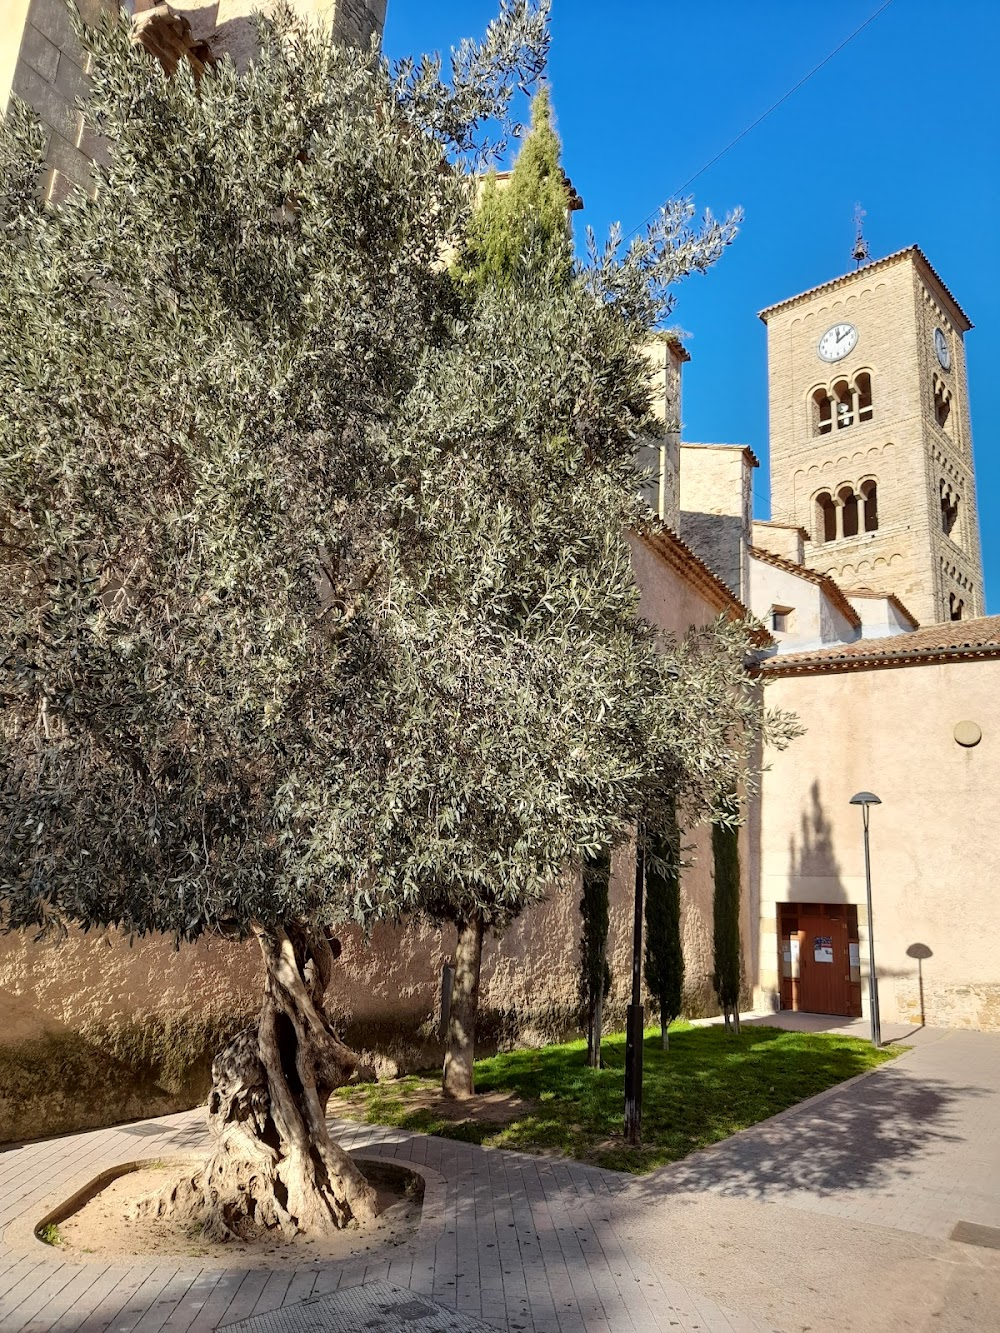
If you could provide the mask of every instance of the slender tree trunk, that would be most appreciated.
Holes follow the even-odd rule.
[[[594,1068],[601,1068],[602,1060],[601,1056],[602,1046],[603,1023],[604,983],[605,955],[602,949],[601,960],[601,978],[598,986],[592,997],[588,1035],[588,1066]]]
[[[442,1090],[446,1097],[461,1099],[474,1095],[475,1032],[478,1008],[484,925],[481,915],[475,915],[458,923],[458,936],[455,959],[455,968],[443,1071]]]
[[[665,1051],[669,1050],[669,1026],[671,1019],[664,1009],[661,1008],[661,1033],[662,1049]]]
[[[608,904],[611,862],[609,849],[605,848],[598,855],[586,857],[583,864],[582,883],[583,894],[580,905],[583,924],[581,943],[581,994],[586,1015],[588,1049],[587,1060],[589,1068],[601,1068],[601,1044],[603,1033],[603,1007],[609,979],[607,963],[607,940],[609,924]]]
[[[325,1117],[329,1095],[357,1072],[361,1059],[334,1035],[322,1005],[334,958],[330,943],[323,932],[259,927],[254,930],[266,964],[265,993],[258,1025],[239,1034],[213,1061],[209,1119],[215,1143],[210,1160],[195,1173],[136,1204],[133,1216],[177,1214],[202,1226],[204,1236],[213,1239],[249,1238],[270,1232],[289,1238],[299,1232],[322,1232],[372,1220],[377,1214],[376,1195],[347,1153],[330,1139]]]

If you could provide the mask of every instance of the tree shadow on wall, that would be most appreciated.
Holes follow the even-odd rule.
[[[821,878],[829,882],[824,887],[824,899],[828,901],[831,887],[842,902],[848,899],[842,882],[840,865],[834,850],[831,822],[827,816],[822,802],[819,780],[811,783],[809,805],[800,815],[798,838],[793,835],[789,840],[788,874],[790,888],[798,879]]]

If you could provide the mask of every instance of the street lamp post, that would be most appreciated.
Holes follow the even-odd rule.
[[[873,919],[869,840],[869,819],[870,807],[881,803],[880,798],[870,792],[863,791],[854,795],[850,800],[850,804],[862,806],[863,818],[868,923],[869,961],[869,988],[872,1044],[876,1047],[881,1047],[880,1020],[874,946],[874,928]]]
[[[641,1002],[641,972],[643,905],[645,865],[644,829],[640,823],[636,830],[635,888],[631,1002],[627,1011],[625,1067],[624,1133],[626,1142],[632,1146],[639,1146],[641,1139],[642,1082],[644,1007]]]

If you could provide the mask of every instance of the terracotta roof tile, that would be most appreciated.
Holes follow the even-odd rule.
[[[776,656],[761,662],[759,668],[763,674],[802,674],[812,671],[829,671],[905,665],[943,659],[1000,657],[1000,616],[988,616],[957,622],[948,622],[927,626],[912,632],[875,639],[861,639],[848,644],[830,645],[802,652]]]
[[[758,312],[758,317],[767,323],[767,316],[827,289],[833,289],[848,283],[860,274],[876,271],[899,261],[907,256],[914,256],[934,281],[959,317],[959,322],[964,322],[965,331],[974,326],[954,296],[918,246],[911,245],[861,267],[778,302]]]

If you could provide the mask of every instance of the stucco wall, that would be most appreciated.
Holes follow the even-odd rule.
[[[861,638],[879,638],[910,632],[915,628],[913,621],[903,614],[888,596],[858,595],[852,592],[848,594],[848,599],[862,621]]]
[[[858,632],[824,594],[820,586],[791,572],[750,556],[750,605],[762,619],[775,607],[789,608],[787,631],[770,630],[779,645],[779,651],[800,651],[834,642],[850,642],[858,637]]]
[[[1000,662],[967,660],[900,668],[778,678],[769,685],[768,703],[795,711],[808,731],[784,752],[766,755],[771,767],[763,776],[759,1002],[768,1004],[777,988],[776,903],[857,903],[863,964],[868,951],[861,813],[848,802],[855,791],[870,790],[883,800],[871,813],[871,846],[876,958],[883,1018],[959,1027],[1000,1028],[1000,953],[998,949],[1000,853],[992,810],[1000,779]],[[984,733],[978,746],[965,749],[954,740],[955,724],[968,719],[977,723]],[[932,951],[921,966],[907,951],[918,944]]]
[[[705,825],[682,830],[685,847],[685,863],[681,877],[681,929],[686,968],[685,989],[685,1012],[692,1017],[719,1012],[710,981],[713,969],[713,911],[714,879],[710,829]],[[666,569],[654,550],[633,539],[633,566],[641,592],[640,610],[643,617],[663,629],[682,635],[691,625],[703,625],[712,621],[717,613],[696,590]],[[741,933],[744,946],[744,971],[751,984],[755,974],[754,943],[757,911],[750,840],[754,811],[741,834],[741,860],[743,876],[741,911]],[[632,899],[632,881],[619,885],[618,892],[627,904]],[[630,922],[626,922],[626,958],[630,949]],[[631,867],[626,874],[635,875]]]

